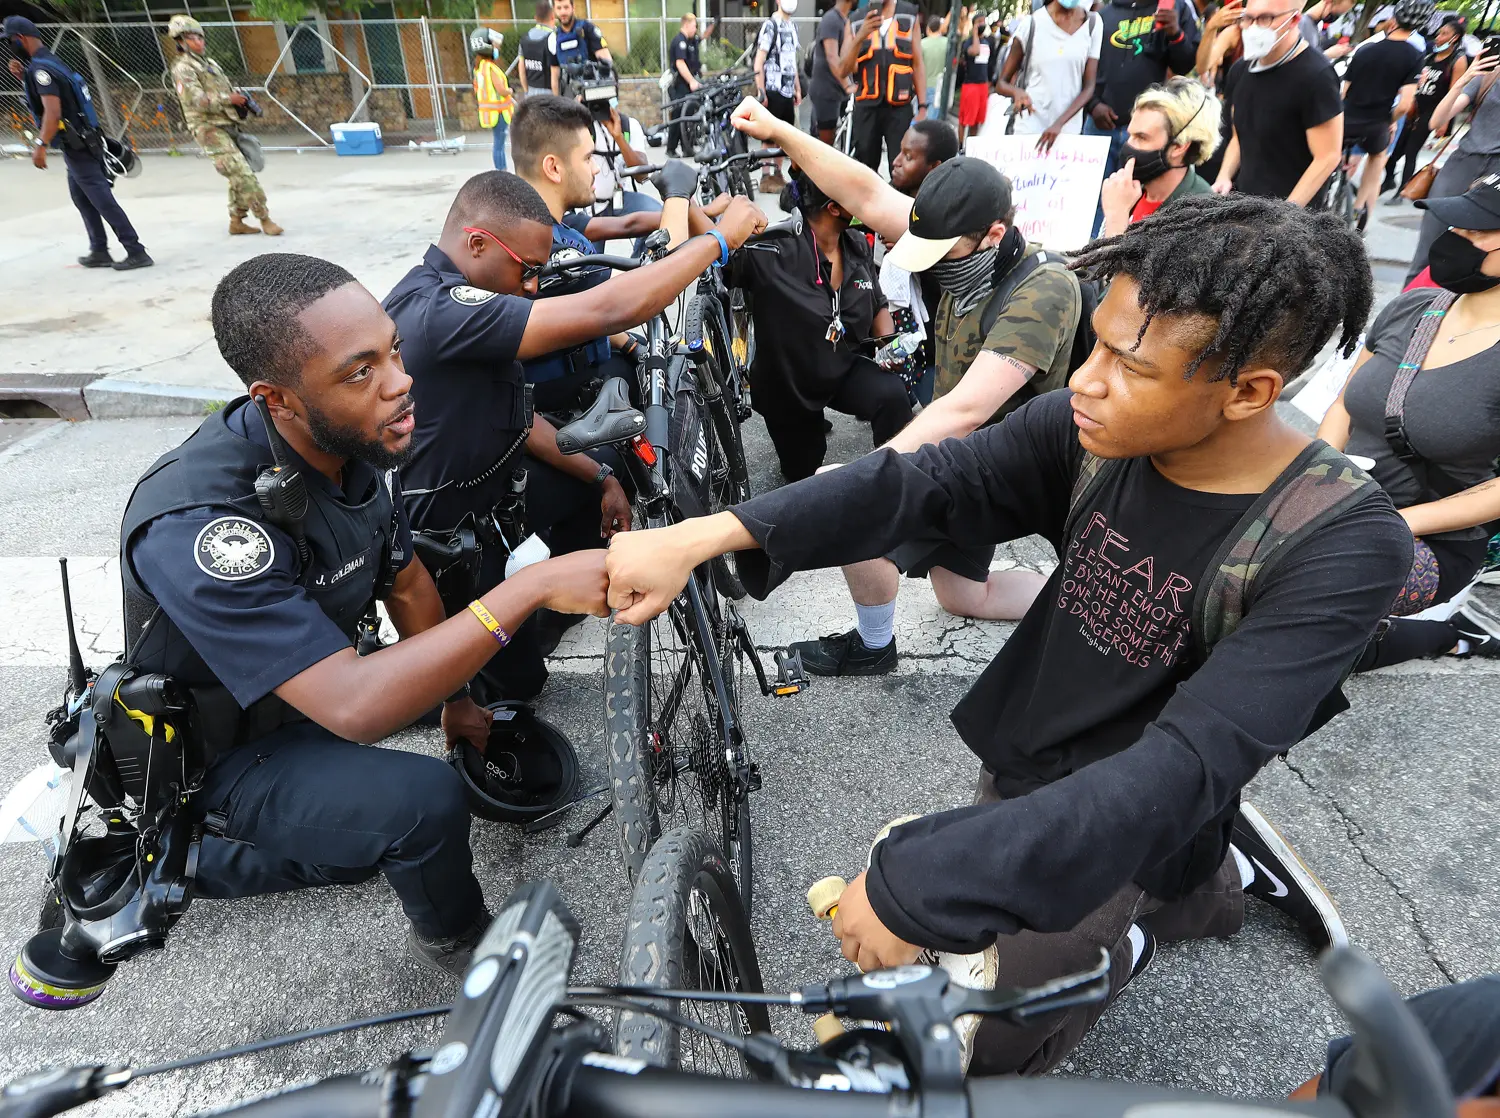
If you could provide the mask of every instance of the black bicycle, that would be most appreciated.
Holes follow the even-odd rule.
[[[656,127],[649,135],[664,134],[673,122],[680,126],[682,151],[701,163],[710,163],[747,151],[748,141],[744,135],[732,127],[730,120],[753,77],[745,70],[730,70],[704,80],[696,90],[666,103],[663,107],[669,118],[668,123]],[[746,177],[746,194],[750,193]]]
[[[656,837],[677,825],[696,824],[715,837],[728,858],[747,911],[752,899],[752,843],[748,796],[760,786],[759,770],[750,758],[742,724],[742,676],[748,662],[763,695],[792,696],[808,686],[798,658],[776,653],[776,680],[769,679],[744,622],[731,600],[719,597],[718,585],[738,585],[738,574],[726,559],[701,566],[668,611],[642,626],[609,625],[605,653],[605,725],[612,803],[578,837],[611,813],[627,873],[634,883]],[[715,300],[694,297],[685,312],[682,347],[671,342],[663,315],[650,320],[639,366],[638,410],[625,380],[612,378],[586,413],[557,432],[558,449],[571,454],[609,445],[619,447],[635,493],[635,523],[652,528],[723,509],[748,492],[738,419],[725,392],[725,375],[718,355],[728,351]],[[554,270],[602,266],[629,271],[664,254],[665,235],[653,234],[641,259],[588,255],[548,266]]]
[[[143,1078],[347,1030],[448,1013],[448,1024],[440,1045],[430,1052],[406,1052],[379,1069],[327,1078],[213,1113],[283,1118],[760,1118],[1170,1118],[1212,1114],[1218,1118],[1262,1118],[1281,1113],[1344,1118],[1452,1118],[1456,1106],[1441,1060],[1423,1029],[1372,961],[1355,948],[1331,951],[1321,964],[1325,985],[1354,1028],[1351,1073],[1336,1093],[1310,1102],[1250,1100],[1099,1080],[963,1078],[954,1019],[975,1012],[1023,1024],[1049,1011],[1106,997],[1107,965],[1030,989],[973,990],[955,985],[942,970],[913,965],[803,987],[788,994],[666,988],[663,984],[568,987],[580,928],[552,885],[546,881],[522,885],[508,900],[478,949],[454,1005],[412,1010],[145,1067],[94,1065],[46,1070],[13,1082],[0,1091],[0,1118],[36,1118],[58,1114]],[[641,1056],[609,1051],[606,1028],[583,1010],[601,1006],[655,1017],[679,1029],[703,1030],[676,1009],[687,1003],[786,1008],[890,1023],[888,1030],[854,1029],[811,1051],[789,1050],[766,1031],[709,1036],[735,1053],[756,1078],[736,1080],[659,1066]]]

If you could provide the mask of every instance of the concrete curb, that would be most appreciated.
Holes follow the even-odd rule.
[[[225,388],[185,385],[172,385],[105,378],[93,382],[84,389],[84,398],[92,419],[106,419],[202,416],[233,398],[238,393]]]

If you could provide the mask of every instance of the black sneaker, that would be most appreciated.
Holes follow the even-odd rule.
[[[480,915],[466,931],[453,938],[429,940],[412,928],[408,940],[408,948],[413,957],[429,968],[460,978],[466,973],[472,961],[474,953],[493,919],[487,909],[482,909]]]
[[[1141,923],[1131,925],[1130,936],[1133,942],[1136,934],[1143,938],[1130,971],[1121,987],[1121,992],[1149,968],[1153,961],[1157,950],[1157,940],[1153,933]]]
[[[1463,657],[1500,658],[1500,634],[1496,631],[1500,626],[1493,623],[1483,610],[1472,604],[1467,604],[1452,615],[1450,622],[1463,640],[1468,644],[1467,650],[1456,655]]]
[[[124,260],[112,263],[113,270],[126,271],[154,266],[154,260],[142,249],[137,252],[129,253]]]
[[[812,674],[826,676],[887,674],[896,668],[898,660],[895,638],[882,648],[873,650],[866,647],[856,628],[844,634],[827,635],[815,641],[797,642],[788,646],[788,653],[800,654],[804,670]]]
[[[1368,206],[1355,210],[1357,232],[1363,235],[1366,231],[1369,218],[1369,211]]]
[[[96,250],[78,258],[78,263],[85,268],[105,268],[112,267],[115,262],[107,250]]]
[[[1253,865],[1254,877],[1244,891],[1289,916],[1301,927],[1318,950],[1349,945],[1348,935],[1332,897],[1291,845],[1254,806],[1243,802],[1233,825],[1232,844]]]

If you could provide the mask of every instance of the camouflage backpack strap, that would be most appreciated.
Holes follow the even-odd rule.
[[[1111,465],[1112,460],[1107,460],[1085,451],[1076,476],[1071,494],[1067,518],[1065,523],[1064,540],[1071,539],[1075,524],[1087,498],[1110,472],[1106,467]]]
[[[1199,661],[1205,660],[1215,643],[1234,632],[1252,604],[1257,580],[1264,578],[1297,543],[1332,520],[1379,485],[1371,477],[1322,440],[1315,440],[1250,507],[1227,537],[1205,573],[1195,605],[1193,636]]]

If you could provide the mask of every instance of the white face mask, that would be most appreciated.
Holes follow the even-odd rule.
[[[779,0],[779,5],[782,12],[788,16],[792,15],[796,12],[798,4],[798,0]]]
[[[1252,62],[1262,59],[1274,49],[1291,28],[1284,29],[1279,32],[1273,28],[1263,28],[1256,25],[1251,25],[1243,28],[1241,32],[1244,57]]]

